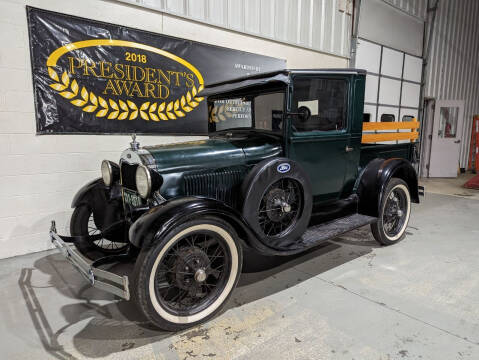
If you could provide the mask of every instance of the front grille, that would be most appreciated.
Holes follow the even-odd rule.
[[[206,172],[201,172],[190,174],[184,176],[184,194],[190,196],[203,196],[223,201],[234,207],[238,205],[240,190],[239,188],[246,172],[246,168],[241,167],[231,168],[222,169]]]
[[[121,180],[122,186],[132,190],[136,191],[136,178],[135,178],[138,165],[137,164],[131,165],[125,162],[122,162],[121,167]]]

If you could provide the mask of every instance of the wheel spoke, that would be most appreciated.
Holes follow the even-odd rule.
[[[157,286],[158,289],[161,289],[169,287],[171,285],[167,282],[162,282],[164,283],[158,283]]]
[[[95,240],[91,241],[91,245],[92,244],[97,247],[103,251],[107,252],[109,251],[116,252],[125,248],[129,245],[123,242],[119,242],[108,240],[104,238]],[[87,233],[89,236],[93,236],[101,234],[101,230],[97,227],[94,220],[93,213],[90,213],[88,220],[87,229]]]

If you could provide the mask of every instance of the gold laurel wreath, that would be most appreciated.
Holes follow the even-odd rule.
[[[209,109],[209,122],[211,123],[215,122],[216,123],[220,121],[226,121],[226,117],[231,117],[232,113],[228,111],[226,107],[223,103],[223,105],[216,107],[210,106]]]
[[[48,72],[50,77],[55,83],[50,84],[50,87],[57,91],[63,97],[69,100],[74,106],[81,107],[84,112],[92,113],[96,112],[94,115],[99,118],[107,116],[108,119],[125,120],[123,119],[135,120],[139,114],[142,119],[155,121],[166,120],[174,120],[186,116],[186,114],[194,109],[205,98],[197,96],[204,88],[203,83],[197,88],[194,86],[186,94],[175,100],[160,103],[147,101],[142,104],[138,107],[134,102],[129,100],[125,101],[121,100],[116,101],[111,99],[105,99],[100,96],[96,96],[93,91],[89,91],[83,86],[80,92],[80,85],[75,79],[71,81],[70,77],[66,71],[62,73],[61,80],[53,67],[48,67]]]

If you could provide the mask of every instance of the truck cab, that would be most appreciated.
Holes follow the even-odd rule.
[[[355,228],[369,224],[376,240],[383,245],[395,244],[404,238],[411,211],[411,202],[419,202],[418,180],[413,166],[418,123],[363,124],[363,109],[365,85],[365,71],[354,69],[315,69],[311,70],[285,70],[251,76],[206,86],[199,96],[206,97],[209,137],[198,141],[143,147],[134,138],[129,149],[124,150],[118,163],[103,160],[100,177],[77,192],[72,205],[71,236],[59,236],[53,226],[50,233],[52,241],[93,284],[129,300],[131,290],[141,310],[151,322],[164,329],[175,331],[204,321],[217,313],[237,283],[241,270],[243,248],[270,256],[285,256],[305,251]],[[126,259],[135,263],[132,277],[116,277],[98,266]],[[382,145],[382,140],[396,138],[404,142]],[[376,131],[393,130],[393,136]],[[110,281],[105,287],[100,278]],[[410,129],[406,134],[398,129]]]

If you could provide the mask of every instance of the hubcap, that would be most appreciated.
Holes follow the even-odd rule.
[[[285,213],[289,213],[291,210],[291,205],[287,204],[289,203],[283,202],[281,203],[282,209],[282,211]]]
[[[196,282],[201,283],[199,282],[204,282],[206,279],[207,275],[204,269],[198,269],[195,273],[195,278]]]

